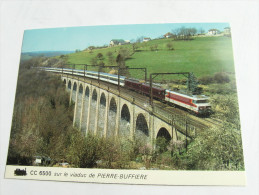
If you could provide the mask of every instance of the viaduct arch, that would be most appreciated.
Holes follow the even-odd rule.
[[[145,110],[131,102],[116,95],[108,90],[103,89],[86,82],[80,81],[66,76],[62,76],[63,83],[66,85],[66,89],[70,92],[70,103],[75,102],[73,125],[80,129],[85,134],[89,133],[98,134],[104,137],[118,137],[123,135],[120,130],[121,128],[121,121],[126,121],[129,126],[129,130],[127,134],[128,138],[132,140],[137,136],[142,135],[149,142],[153,144],[155,139],[159,137],[164,137],[168,140],[173,139],[178,139],[176,128],[172,125],[155,116],[147,110]],[[102,111],[100,114],[100,106]]]

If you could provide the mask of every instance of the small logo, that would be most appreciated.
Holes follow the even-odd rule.
[[[18,169],[18,168],[14,171],[14,175],[19,176],[26,176],[27,175],[26,171],[26,167],[25,169]]]

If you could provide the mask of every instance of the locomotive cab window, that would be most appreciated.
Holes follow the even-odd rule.
[[[208,100],[193,100],[193,103],[198,103],[196,104],[203,103],[208,103]]]

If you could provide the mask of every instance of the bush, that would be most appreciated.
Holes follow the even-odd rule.
[[[101,159],[102,153],[102,148],[103,148],[101,139],[98,137],[91,134],[87,134],[86,138],[77,130],[72,130],[70,136],[69,134],[70,139],[70,143],[68,149],[67,158],[72,165],[76,167],[83,168],[92,168],[97,166],[96,162]]]
[[[206,90],[210,93],[215,94],[229,94],[236,93],[236,89],[233,85],[232,83],[226,83],[224,84],[214,84],[210,85],[210,88]]]
[[[210,84],[214,82],[214,77],[210,76],[204,76],[200,78],[199,81],[200,84],[204,84],[205,85]]]
[[[65,144],[67,132],[72,123],[73,114],[72,112],[73,108],[69,106],[69,95],[66,93],[65,88],[59,77],[51,76],[47,73],[43,71],[39,72],[34,69],[28,70],[20,68],[17,86],[11,134],[11,138],[8,156],[8,163],[14,164],[20,163],[28,165],[31,165],[35,156],[47,156],[54,160],[58,160],[64,157],[66,144]]]
[[[170,42],[166,44],[166,47],[170,50],[174,50],[173,46],[174,45]]]
[[[218,72],[220,73],[215,73],[214,78],[215,82],[218,83],[229,83],[230,82],[230,78],[229,77],[226,73],[222,72]]]
[[[156,140],[156,151],[161,154],[162,153],[166,151],[167,151],[167,147],[169,143],[169,142],[166,138],[162,137],[158,137]]]
[[[208,85],[206,84],[218,83],[222,84],[225,83],[229,83],[230,81],[230,79],[228,75],[226,74],[228,73],[222,72],[217,72],[219,73],[215,73],[214,76],[204,76],[200,78],[199,79],[199,83],[201,84]]]
[[[98,53],[96,57],[98,58],[96,59],[103,60],[104,57],[102,53]]]
[[[222,127],[216,127],[200,132],[198,137],[188,146],[188,150],[186,154],[182,158],[186,164],[187,169],[196,170],[243,170],[244,166],[242,146],[241,137],[241,132],[234,129],[227,123]]]

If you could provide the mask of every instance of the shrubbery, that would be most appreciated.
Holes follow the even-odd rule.
[[[227,74],[223,72],[218,72],[220,73],[215,73],[214,76],[205,76],[200,78],[199,81],[200,84],[206,84],[219,83],[223,84],[224,83],[228,83],[230,82],[230,78],[229,78],[228,74]]]
[[[35,156],[47,156],[54,160],[60,160],[65,157],[66,139],[67,141],[66,135],[71,127],[73,116],[73,108],[69,106],[69,97],[65,90],[65,87],[59,77],[50,76],[45,72],[40,72],[34,69],[28,70],[21,68],[19,73],[13,117],[11,133],[11,139],[9,147],[7,163],[10,164],[24,164],[28,165],[32,164],[32,161]]]
[[[217,83],[229,83],[230,81],[229,77],[226,73],[222,72],[218,73],[217,72],[214,76],[214,81]]]
[[[182,161],[181,162],[182,165],[185,164],[186,169],[193,170],[243,170],[244,168],[243,154],[242,150],[241,135],[240,131],[233,129],[227,122],[224,127],[217,127],[209,129],[205,131],[200,132],[199,136],[189,145],[188,150],[186,154],[180,157]]]

